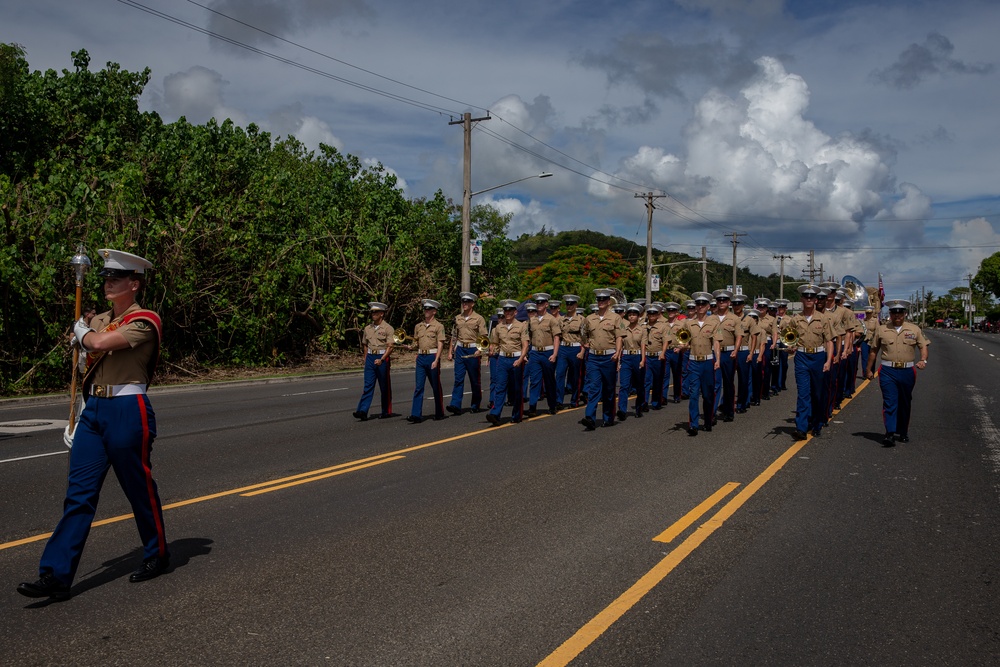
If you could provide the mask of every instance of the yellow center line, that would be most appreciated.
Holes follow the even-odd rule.
[[[667,576],[742,506],[794,456],[814,438],[810,433],[804,440],[798,441],[782,454],[739,493],[627,590],[539,663],[539,667],[554,667],[567,665],[595,641],[609,628]],[[866,379],[856,390],[856,396],[869,384]]]
[[[402,459],[406,457],[400,455],[387,458],[383,458],[372,462],[331,472],[316,476],[285,483],[277,486],[273,486],[246,493],[240,494],[244,497],[250,497],[278,490],[335,476]]]
[[[277,485],[273,490],[293,485],[285,483],[310,477],[307,481],[332,476],[324,474],[334,471],[348,472],[365,468],[379,463],[403,458],[403,454],[455,441],[512,426],[508,423],[497,427],[489,427],[455,436],[341,464],[281,478],[167,504],[162,507],[164,511],[228,496],[240,494],[245,496],[254,495],[246,492]],[[53,534],[48,532],[0,544],[0,551],[47,539]],[[107,525],[134,518],[131,513],[93,521],[92,527]]]
[[[705,513],[730,493],[734,489],[740,485],[736,482],[729,482],[723,486],[708,498],[697,506],[659,535],[652,539],[654,541],[668,543],[681,534]]]

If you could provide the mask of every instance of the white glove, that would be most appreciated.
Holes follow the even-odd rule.
[[[68,449],[71,449],[73,444],[73,436],[75,433],[75,428],[71,433],[71,429],[76,425],[68,424],[65,429],[63,435],[63,440]]]
[[[82,317],[77,321],[76,321],[73,327],[73,333],[81,349],[88,350],[84,344],[83,340],[86,334],[94,331],[85,321]]]

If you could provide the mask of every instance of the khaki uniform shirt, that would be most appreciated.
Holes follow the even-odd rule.
[[[870,345],[872,341],[879,324],[878,318],[873,316],[870,318],[866,318],[864,322],[864,336],[863,340]]]
[[[586,346],[597,352],[602,352],[616,349],[616,339],[624,337],[625,322],[620,316],[609,309],[603,319],[595,312],[587,316],[582,332],[583,341]]]
[[[689,345],[692,359],[714,354],[713,341],[720,341],[720,346],[722,341],[721,322],[717,316],[711,315],[706,317],[703,324],[699,326],[697,318],[688,318],[682,322],[682,327],[690,332],[691,338]]]
[[[418,353],[424,353],[437,354],[438,342],[444,343],[446,338],[444,326],[435,318],[428,322],[421,321],[415,326],[414,335],[414,340]]]
[[[676,334],[682,327],[684,320],[677,317],[672,323],[666,320],[661,320],[666,324],[670,331],[670,342],[667,344],[673,347],[678,347],[679,345],[676,338]]]
[[[872,344],[872,351],[881,352],[882,361],[895,362],[914,362],[917,357],[916,350],[926,348],[929,343],[918,326],[905,320],[898,331],[889,323],[877,327],[874,334]]]
[[[365,327],[363,334],[363,343],[366,353],[374,351],[388,349],[392,345],[394,337],[394,329],[384,320],[377,326],[371,323]]]
[[[562,333],[561,343],[582,343],[582,329],[585,317],[578,311],[574,316],[570,317],[566,315],[561,317],[560,325]]]
[[[527,323],[515,319],[510,325],[502,320],[493,328],[490,335],[491,343],[496,346],[502,356],[509,356],[523,351],[523,343],[530,340]]]
[[[557,335],[561,336],[561,326],[558,319],[547,312],[540,317],[536,315],[532,315],[529,319],[529,326],[531,345],[534,348],[538,348],[554,346],[554,339]]]
[[[467,346],[476,344],[481,336],[487,335],[487,327],[485,319],[477,313],[473,312],[469,317],[459,314],[455,316],[452,334],[451,345],[453,346],[457,343]]]
[[[750,354],[755,355],[763,351],[766,346],[766,333],[759,323],[759,320],[754,320],[754,318],[748,316],[751,321],[747,330],[751,339],[747,344],[751,347]]]
[[[150,384],[149,369],[150,363],[158,352],[158,335],[154,326],[146,320],[134,320],[129,323],[112,329],[123,335],[131,347],[123,349],[106,352],[93,373],[88,379],[88,385]],[[90,323],[91,328],[98,332],[106,331],[112,322],[113,311],[109,310],[94,317]],[[142,309],[138,304],[133,304],[122,314],[122,318],[130,313]]]
[[[753,318],[744,311],[744,315],[740,319],[740,323],[743,330],[743,338],[740,345],[741,348],[745,347],[750,348],[753,341],[751,339],[755,333],[753,329],[760,329],[758,321]]]
[[[647,355],[658,357],[663,351],[664,342],[666,341],[669,347],[670,342],[673,337],[670,327],[664,320],[660,319],[655,323],[647,326],[646,345],[647,351]]]
[[[825,350],[824,344],[835,339],[835,335],[830,318],[822,313],[814,312],[811,318],[807,320],[806,315],[800,314],[791,317],[790,325],[794,326],[799,338],[798,344],[800,348]]]
[[[626,325],[622,345],[622,350],[637,351],[642,351],[646,338],[647,330],[645,325],[637,322],[634,328],[630,327]]]
[[[765,332],[765,344],[768,340],[772,341],[776,340],[779,330],[777,327],[777,318],[766,313],[762,313],[759,318],[758,323]]]
[[[728,311],[722,316],[716,315],[721,324],[720,330],[721,334],[720,343],[720,348],[730,347],[734,347],[738,338],[744,336],[743,327],[739,319],[732,311]]]

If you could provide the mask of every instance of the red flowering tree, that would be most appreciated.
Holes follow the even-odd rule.
[[[596,248],[588,245],[575,245],[560,249],[553,253],[545,264],[525,272],[522,284],[526,296],[536,292],[548,292],[558,299],[565,293],[578,294],[584,303],[590,303],[593,299],[593,289],[611,286],[620,289],[631,299],[643,296],[645,291],[644,276],[640,269],[627,262],[620,253]]]

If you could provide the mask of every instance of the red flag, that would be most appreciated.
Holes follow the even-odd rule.
[[[882,277],[881,273],[879,273],[878,290],[878,295],[880,303],[884,303],[885,299],[885,295]]]

